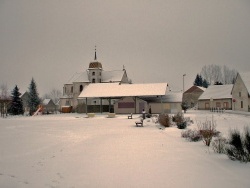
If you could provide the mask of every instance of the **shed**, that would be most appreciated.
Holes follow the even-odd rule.
[[[140,113],[140,111],[142,107],[139,106],[138,99],[140,102],[143,97],[158,97],[162,100],[162,97],[166,95],[167,91],[168,85],[167,83],[162,83],[140,84],[130,84],[108,83],[96,83],[94,84],[90,84],[87,86],[85,88],[79,96],[78,98],[79,100],[83,100],[87,106],[92,104],[88,104],[88,99],[91,98],[99,99],[100,101],[100,105],[102,105],[102,100],[107,98],[110,102],[109,103],[109,110],[114,109],[114,105],[110,103],[112,99],[117,99],[118,101],[116,110],[120,107],[119,111],[116,112],[122,112],[121,108],[123,108],[124,112],[125,113],[130,112],[132,109],[133,113]],[[124,109],[125,108],[130,108],[130,110],[125,110]],[[128,98],[125,100],[123,99]],[[146,108],[146,106],[143,107]]]

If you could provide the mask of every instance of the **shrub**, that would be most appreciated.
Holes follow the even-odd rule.
[[[241,135],[239,130],[235,129],[231,131],[230,131],[228,147],[227,145],[226,149],[226,153],[231,160],[238,160],[242,162],[250,162],[250,132],[249,128],[245,128],[243,135]]]
[[[206,146],[210,146],[211,141],[213,137],[214,136],[219,132],[217,131],[216,130],[216,123],[212,118],[211,122],[210,120],[206,120],[205,122],[199,122],[197,123],[199,131],[202,137],[202,139],[204,143]]]
[[[172,121],[178,123],[179,122],[183,122],[184,120],[182,113],[178,113],[172,117]]]
[[[179,129],[185,129],[187,125],[187,123],[184,118],[182,113],[178,113],[172,117],[172,121],[176,123],[176,124]]]
[[[189,129],[187,130],[182,132],[181,135],[183,138],[186,138],[186,140],[194,142],[200,141],[202,138],[199,132],[200,131],[194,130]]]
[[[212,143],[212,147],[215,153],[225,153],[225,147],[227,142],[226,138],[222,137],[218,136],[220,137],[218,137],[215,139],[214,140]]]
[[[183,111],[184,111],[185,114],[186,112],[189,107],[187,102],[185,101],[186,102],[182,102],[181,106]]]
[[[158,118],[158,121],[162,126],[169,127],[171,126],[170,117],[169,115],[165,113],[166,114],[160,114]]]
[[[177,123],[177,127],[180,129],[185,129],[187,126],[187,122],[183,121],[185,122],[179,122]]]

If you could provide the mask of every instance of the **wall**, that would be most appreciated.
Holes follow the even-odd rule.
[[[148,112],[148,107],[147,102],[138,98],[137,97],[135,101],[135,98],[133,97],[126,97],[122,99],[117,101],[114,105],[114,112],[118,114],[123,114],[138,113],[142,113],[142,109],[143,107],[145,111]],[[135,102],[136,100],[136,104]]]
[[[210,99],[208,100],[199,100],[198,103],[198,109],[201,110],[210,110],[210,108],[214,108],[218,107],[217,104],[220,104],[220,108],[224,108],[227,110],[232,110],[232,99],[214,99],[211,103]],[[228,104],[228,108],[226,109],[224,105],[224,103],[227,103]],[[207,103],[207,107],[206,105]]]

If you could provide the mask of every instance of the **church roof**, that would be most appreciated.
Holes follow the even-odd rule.
[[[233,87],[233,84],[228,84],[230,85],[213,85],[209,86],[199,98],[198,100],[205,100],[213,98],[214,99],[219,99],[232,98],[231,92]]]
[[[89,67],[89,69],[102,69],[102,64],[100,62],[96,61],[92,62],[90,62]]]
[[[68,80],[67,84],[73,84],[73,82],[89,82],[88,75],[88,73],[86,72],[82,72],[80,73],[76,73]]]
[[[103,71],[102,74],[102,82],[107,82],[105,83],[112,82],[120,82],[122,80],[124,73],[124,71],[122,70],[117,70],[113,71]]]
[[[105,98],[112,97],[117,97],[138,96],[162,96],[166,94],[168,84],[166,83],[136,84],[128,84],[108,83],[96,83],[94,84],[90,84],[84,88],[84,89],[81,93],[78,98],[97,98],[101,97]]]

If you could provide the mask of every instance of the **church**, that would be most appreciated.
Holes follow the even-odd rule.
[[[83,109],[81,110],[77,108],[81,108],[79,104],[78,97],[80,94],[84,89],[84,88],[90,84],[99,83],[108,83],[129,84],[130,82],[126,72],[124,66],[122,70],[118,70],[108,71],[103,70],[102,63],[97,60],[97,57],[96,48],[95,51],[94,61],[93,61],[89,63],[89,67],[86,71],[78,72],[80,73],[75,73],[68,81],[68,82],[64,84],[63,91],[63,95],[60,99],[60,106],[62,111],[67,110],[65,112],[77,111],[81,112],[85,110]],[[97,100],[91,100],[93,101],[89,101],[90,105],[99,105]]]

